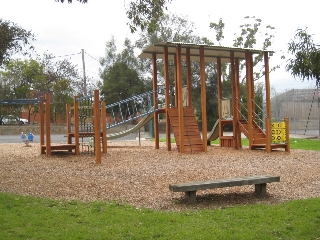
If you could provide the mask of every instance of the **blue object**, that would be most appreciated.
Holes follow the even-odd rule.
[[[21,134],[21,138],[24,143],[26,139],[26,136],[22,131]]]
[[[28,141],[33,141],[34,137],[34,136],[30,131],[28,134]]]

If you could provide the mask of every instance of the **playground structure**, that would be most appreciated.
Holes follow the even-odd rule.
[[[75,154],[80,154],[80,150],[86,149],[88,152],[92,152],[96,157],[96,163],[101,163],[101,153],[107,153],[107,141],[127,135],[138,130],[149,122],[154,118],[154,112],[164,112],[163,109],[154,109],[152,101],[153,99],[154,91],[149,91],[115,103],[107,105],[103,102],[100,102],[99,91],[95,90],[93,95],[81,97],[74,97],[74,105],[67,104],[66,108],[67,116],[67,146],[70,146],[69,151],[75,150]],[[107,134],[107,130],[120,125],[133,121],[137,119],[137,124],[133,127],[123,131]]]
[[[67,144],[51,144],[50,135],[50,95],[46,93],[45,98],[30,100],[20,100],[0,101],[0,104],[25,104],[40,103],[40,139],[41,153],[50,156],[52,151],[58,151],[65,150],[80,155],[80,147],[93,150],[96,157],[96,163],[101,163],[101,153],[107,153],[107,139],[112,139],[123,136],[137,130],[153,119],[154,123],[155,149],[159,149],[159,132],[158,117],[160,113],[164,113],[166,122],[166,150],[171,151],[171,140],[170,135],[172,130],[175,138],[179,153],[188,153],[207,152],[207,146],[210,141],[220,137],[220,147],[232,147],[236,149],[241,148],[241,136],[242,132],[249,140],[249,149],[264,149],[268,152],[278,148],[284,148],[286,152],[290,152],[289,139],[289,121],[286,117],[283,121],[271,122],[271,110],[269,72],[269,52],[249,49],[219,47],[215,46],[178,43],[158,43],[143,50],[139,57],[152,59],[153,71],[153,90],[112,104],[107,105],[100,101],[99,91],[95,90],[92,96],[74,97],[74,106],[66,105],[67,119]],[[205,62],[213,62],[217,63],[218,81],[218,110],[219,118],[212,130],[208,133],[207,128],[206,103],[206,85]],[[254,101],[253,58],[254,53],[264,55],[265,81],[265,97],[266,111],[264,119],[260,119],[256,113],[257,106]],[[196,61],[200,63],[202,128],[200,132],[195,116],[192,104],[191,61]],[[231,85],[232,99],[222,99],[222,63],[229,63],[231,71]],[[239,66],[241,61],[245,61],[246,74],[247,103],[242,103],[240,95],[240,73]],[[138,119],[136,126],[125,131],[113,134],[107,134],[107,129]],[[158,88],[157,71],[157,59],[162,59],[164,67],[164,89]],[[174,86],[175,91],[173,98],[169,92],[170,87],[169,78],[169,60],[173,60],[175,69]],[[165,97],[165,106],[158,106],[158,97],[160,89]],[[225,125],[232,125],[232,136],[225,136],[223,130]],[[183,74],[182,63],[186,62],[186,80],[182,79]],[[264,122],[265,129],[259,128],[258,121]],[[79,140],[89,138],[86,142]],[[244,116],[242,108],[247,112]]]
[[[265,51],[237,48],[232,48],[216,46],[169,42],[165,42],[155,44],[144,49],[139,57],[144,58],[151,58],[153,67],[153,89],[155,93],[154,99],[157,100],[157,59],[162,59],[164,67],[165,95],[166,135],[166,146],[167,150],[171,150],[170,132],[170,127],[172,127],[179,152],[186,153],[207,152],[208,135],[207,130],[206,101],[206,85],[205,62],[215,62],[217,66],[219,130],[220,146],[225,147],[241,148],[241,136],[242,132],[249,140],[249,149],[264,149],[269,153],[272,149],[283,148],[288,152],[290,151],[289,140],[289,121],[286,117],[284,121],[272,122],[271,115],[270,87],[269,74],[269,51]],[[257,106],[254,100],[253,54],[262,54],[264,59],[265,85],[265,97],[266,111],[264,119],[260,119],[256,113]],[[192,105],[191,61],[200,62],[201,103],[202,121],[202,130],[200,134]],[[231,87],[232,97],[229,102],[225,102],[222,96],[222,63],[229,63],[231,74]],[[240,95],[240,61],[245,61],[246,77],[247,103],[242,103]],[[174,61],[174,86],[175,90],[174,101],[171,101],[169,91],[170,86],[169,75],[169,60]],[[155,142],[155,149],[159,148],[159,134],[157,121],[154,122]],[[232,125],[233,136],[224,136],[223,130],[225,125]],[[182,79],[183,73],[182,62],[186,64],[186,80]],[[258,120],[265,123],[265,130],[261,129],[258,124]],[[187,100],[185,101],[183,95],[183,91],[186,84],[186,90]],[[242,112],[243,107],[247,111],[245,116]],[[158,114],[156,111],[154,119],[157,119]],[[174,106],[170,106],[170,102],[174,102]],[[155,100],[155,110],[158,107]]]

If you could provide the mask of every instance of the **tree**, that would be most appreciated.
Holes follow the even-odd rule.
[[[126,10],[126,13],[129,20],[128,24],[130,29],[132,33],[136,32],[139,27],[142,31],[146,30],[151,33],[155,30],[160,18],[164,15],[164,10],[166,10],[166,4],[172,2],[172,0],[137,0],[133,1],[130,1],[129,6]],[[88,0],[77,0],[78,2],[83,3],[88,3]],[[63,2],[66,0],[54,0],[57,2]],[[69,3],[72,3],[72,0],[68,0]]]
[[[105,58],[100,59],[101,66],[103,67],[101,74],[101,78],[103,79],[103,83],[101,85],[101,95],[104,100],[107,104],[113,103],[133,96],[134,95],[142,93],[146,91],[146,87],[145,80],[139,72],[138,61],[134,54],[134,47],[131,43],[129,39],[125,39],[124,46],[124,50],[120,53],[116,53],[116,44],[113,36],[110,41],[106,45]]]
[[[257,19],[254,17],[245,16],[245,24],[240,25],[241,30],[241,34],[235,34],[235,37],[233,45],[235,47],[248,48],[266,50],[271,47],[274,37],[274,33],[275,28],[270,25],[265,25],[265,31],[261,31],[261,27],[263,27],[261,19]],[[253,67],[261,63],[263,59],[263,53],[255,55],[253,61]],[[263,67],[261,67],[261,70],[254,72],[254,81],[259,80],[264,74]],[[280,67],[279,65],[275,65],[270,68],[270,72]],[[260,38],[262,39],[262,42],[258,42],[258,34],[260,34]],[[240,64],[240,70],[244,69],[244,64]],[[262,47],[257,47],[258,44]]]
[[[31,41],[35,40],[35,37],[32,32],[24,29],[16,24],[9,21],[4,21],[0,18],[0,40],[1,38],[0,45],[0,69],[2,65],[9,62],[11,56],[16,53],[21,53],[27,55],[29,51],[35,49],[31,44],[30,46]]]
[[[297,77],[301,77],[302,81],[306,79],[308,80],[315,79],[318,93],[318,102],[320,103],[320,52],[319,45],[316,45],[313,41],[312,36],[308,33],[307,29],[298,29],[295,34],[294,38],[288,45],[288,52],[292,54],[294,57],[289,59],[285,69],[290,72],[292,76]],[[319,127],[320,125],[320,105],[318,103],[319,121]],[[320,136],[320,127],[319,129],[319,138]]]
[[[233,42],[234,47],[254,49],[268,50],[269,47],[271,47],[274,37],[274,27],[267,24],[263,30],[262,20],[247,16],[244,23],[240,25],[240,33],[236,33]],[[231,98],[231,87],[230,70],[229,65],[223,63],[222,68],[223,80],[222,84],[223,94],[223,98]],[[257,104],[256,113],[260,119],[263,119],[263,114],[261,111],[263,104],[263,88],[262,84],[256,84],[254,90],[255,94],[255,103]],[[210,23],[210,28],[214,30],[216,34],[215,36],[220,46],[222,41],[224,38],[224,31],[225,25],[221,18],[218,23]],[[263,68],[262,63],[263,57],[263,53],[255,55],[253,59],[253,66],[262,66],[258,70],[254,72],[254,81],[259,80],[265,74]],[[241,80],[240,85],[240,93],[243,104],[241,108],[241,112],[245,117],[246,113],[246,106],[247,98],[246,94],[245,77],[240,77]],[[245,66],[245,62],[240,62],[240,75]],[[270,71],[273,71],[280,66],[276,65],[272,67],[271,66]],[[262,39],[259,42],[258,39]]]
[[[298,29],[295,34],[294,38],[288,45],[288,52],[292,54],[293,58],[288,59],[286,67],[286,70],[291,73],[292,76],[297,77],[301,77],[302,81],[306,79],[308,80],[315,79],[317,83],[320,81],[320,52],[319,45],[317,45],[313,42],[312,35],[308,33],[307,29]]]
[[[39,82],[33,84],[37,84],[34,88],[40,91],[48,91],[52,90],[54,85],[58,82],[63,79],[67,79],[72,87],[72,91],[68,93],[73,96],[76,95],[83,96],[83,82],[80,76],[77,66],[67,59],[57,60],[56,62],[56,57],[51,54],[44,53],[42,57],[37,60],[43,67],[44,71],[45,79]]]
[[[4,71],[0,71],[0,99],[24,99],[33,98],[31,93],[38,92],[46,92],[53,91],[54,95],[54,100],[53,107],[55,107],[57,115],[63,119],[65,116],[65,104],[70,102],[73,96],[77,95],[81,96],[82,92],[82,88],[79,82],[80,79],[76,66],[72,65],[66,58],[60,61],[53,61],[54,56],[45,54],[43,59],[33,60],[35,59],[26,60],[22,61],[18,59],[12,60],[7,64],[5,66]],[[30,114],[30,106],[23,106],[24,108],[28,108]]]

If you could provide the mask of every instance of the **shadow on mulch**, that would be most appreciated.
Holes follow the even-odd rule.
[[[208,209],[217,208],[221,208],[244,205],[252,204],[265,203],[276,203],[280,201],[276,199],[275,200],[274,196],[268,194],[264,197],[260,197],[256,195],[252,192],[246,192],[242,193],[235,193],[217,194],[219,193],[196,195],[196,203],[192,204],[188,203],[187,199],[183,197],[177,198],[173,198],[172,200],[176,207],[187,208],[195,208],[200,209],[204,208]]]

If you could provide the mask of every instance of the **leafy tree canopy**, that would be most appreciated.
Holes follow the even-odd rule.
[[[28,54],[29,50],[33,50],[34,48],[31,44],[30,46],[31,41],[35,40],[35,37],[33,33],[24,29],[16,24],[9,21],[5,21],[0,18],[0,40],[1,38],[0,45],[0,68],[4,64],[9,62],[11,56],[16,53],[21,53],[25,55]]]
[[[294,38],[288,45],[288,52],[294,56],[287,60],[286,70],[291,73],[292,76],[296,77],[300,77],[304,80],[316,79],[318,84],[320,80],[320,52],[319,45],[316,45],[313,41],[312,35],[308,33],[307,29],[298,29],[295,34]]]
[[[137,59],[134,55],[134,47],[131,43],[129,39],[125,39],[124,45],[124,49],[121,53],[117,53],[116,44],[114,37],[112,36],[111,40],[106,44],[105,58],[101,58],[100,62],[103,69],[101,73],[101,78],[103,79],[103,83],[101,85],[101,94],[107,104],[113,103],[130,97],[137,94],[140,94],[146,91],[146,86],[145,79],[141,75],[139,71],[139,67]]]
[[[142,31],[147,30],[148,32],[152,32],[155,30],[160,18],[164,15],[164,11],[168,8],[165,6],[173,0],[135,0],[130,2],[128,7],[127,5],[126,13],[129,20],[128,24],[130,29],[132,33],[136,32],[140,28]],[[83,3],[88,3],[88,0],[77,0],[78,2]],[[65,2],[65,0],[54,0],[57,2]],[[69,4],[73,2],[72,0],[68,0]]]

